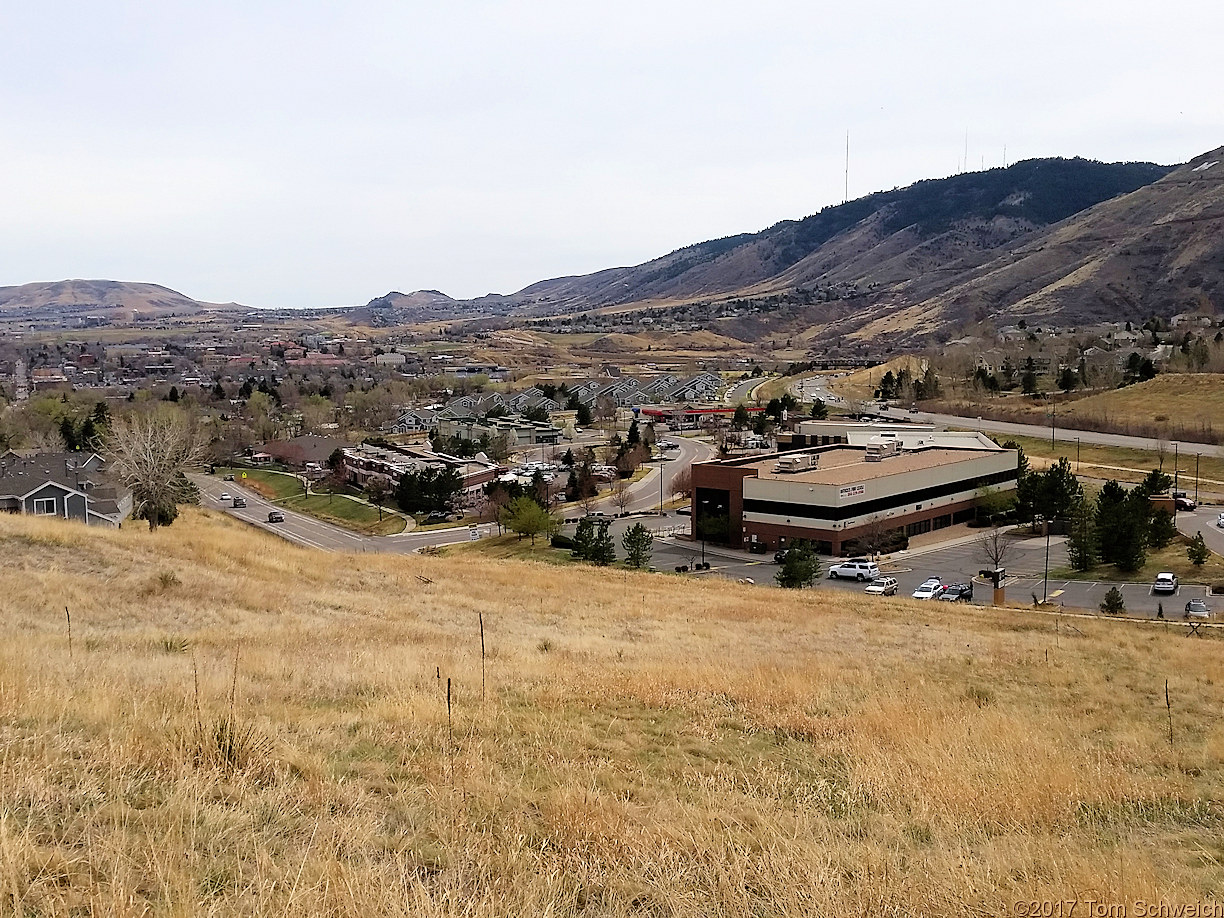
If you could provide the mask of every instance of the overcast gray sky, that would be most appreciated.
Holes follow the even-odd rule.
[[[970,169],[1042,155],[1177,163],[1224,144],[1218,74],[1224,6],[1215,0],[1080,2],[792,2],[482,2],[213,0],[209,3],[44,1],[0,6],[0,285],[78,277],[157,282],[199,299],[265,306],[327,306],[362,303],[388,291],[435,288],[457,297],[514,291],[536,280],[642,262],[678,247],[807,215],[843,199],[846,131],[850,131],[850,197],[956,172],[966,162]]]

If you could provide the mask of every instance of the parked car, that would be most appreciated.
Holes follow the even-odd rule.
[[[267,520],[270,523],[283,523],[285,518],[283,512],[277,510],[273,510],[268,513]]]
[[[880,578],[880,572],[877,564],[865,558],[853,558],[830,567],[828,575],[830,579],[852,579],[863,582]]]
[[[970,601],[973,596],[973,587],[971,582],[967,583],[954,583],[946,586],[943,591],[937,598],[941,601]]]
[[[1192,511],[1196,509],[1196,505],[1193,500],[1185,496],[1179,496],[1174,498],[1174,501],[1176,509],[1184,511]]]
[[[928,578],[911,594],[912,598],[928,600],[937,598],[942,594],[945,589],[940,578]]]
[[[1194,599],[1187,602],[1185,606],[1185,613],[1187,618],[1210,619],[1211,613],[1205,601],[1200,599]]]
[[[774,562],[778,564],[784,563],[789,552],[789,549],[781,549],[774,553]]]
[[[232,508],[244,508],[247,506],[247,502],[245,498],[240,496],[234,496],[232,502]]]
[[[227,502],[232,500],[232,496],[227,492],[223,492],[218,499],[222,502]]]
[[[1162,572],[1157,574],[1152,589],[1152,593],[1176,593],[1178,586],[1178,581],[1175,574],[1168,572]]]
[[[898,581],[894,578],[890,577],[881,577],[872,581],[864,590],[865,594],[892,596],[897,594],[899,587]]]

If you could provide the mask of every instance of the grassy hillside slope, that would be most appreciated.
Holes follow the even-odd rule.
[[[187,511],[170,530],[109,532],[1,516],[0,769],[0,907],[5,913],[140,915],[1004,915],[1018,899],[1196,900],[1222,885],[1223,695],[1217,640],[1187,641],[1178,631],[1107,622],[1079,622],[1073,631],[1049,618],[813,591],[797,594],[666,576],[440,558],[322,555],[294,547],[205,511]],[[484,617],[487,668],[483,698],[479,613]],[[1173,745],[1162,692],[1169,679]],[[72,611],[71,652],[63,607]]]

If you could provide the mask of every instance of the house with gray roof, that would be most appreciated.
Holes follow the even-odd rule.
[[[16,513],[76,520],[92,525],[116,528],[132,511],[132,493],[105,474],[103,458],[95,453],[69,452],[23,454],[11,451],[0,457],[0,512]]]

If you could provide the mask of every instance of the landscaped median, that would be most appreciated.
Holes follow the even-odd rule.
[[[408,524],[402,516],[385,508],[381,511],[368,503],[343,494],[329,493],[304,493],[303,480],[292,473],[263,469],[216,467],[215,474],[219,476],[233,475],[236,483],[249,488],[264,498],[275,502],[286,509],[301,513],[361,534],[375,536],[391,535],[403,532]]]

